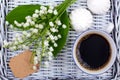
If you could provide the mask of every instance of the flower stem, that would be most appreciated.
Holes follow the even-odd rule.
[[[56,20],[55,19],[60,17],[66,10],[70,5],[76,1],[77,0],[65,0],[63,3],[58,6],[57,7],[58,15],[53,17],[52,20]]]

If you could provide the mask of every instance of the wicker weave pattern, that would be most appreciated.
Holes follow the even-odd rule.
[[[94,19],[93,28],[103,30],[105,25],[106,27],[110,21],[114,23],[115,24],[115,28],[111,35],[114,39],[116,43],[118,50],[118,56],[116,61],[112,68],[110,69],[106,72],[100,75],[95,76],[87,74],[78,69],[78,68],[74,62],[73,58],[72,57],[72,49],[74,42],[78,35],[76,32],[71,29],[69,32],[69,34],[66,45],[65,46],[56,59],[52,60],[49,67],[41,67],[39,72],[33,74],[24,79],[25,80],[56,80],[60,79],[65,80],[113,80],[111,79],[115,80],[120,79],[120,71],[119,67],[120,59],[120,51],[119,53],[120,45],[120,7],[120,1],[118,0],[111,0],[111,4],[112,4],[111,10],[104,15],[94,15]],[[64,0],[2,0],[0,6],[1,4],[0,11],[0,27],[1,31],[0,42],[3,43],[3,40],[6,39],[9,41],[11,41],[14,33],[17,33],[13,31],[12,31],[6,27],[4,23],[5,19],[5,15],[15,7],[19,5],[28,4],[37,4],[48,5],[52,3],[53,4],[59,4]],[[14,52],[14,53],[9,51],[9,50],[2,48],[1,47],[1,52],[0,54],[2,54],[0,60],[0,78],[3,80],[10,79],[14,79],[16,80],[18,78],[14,78],[14,77],[8,65],[10,58],[17,54],[21,52],[21,50],[19,51]],[[69,7],[68,12],[70,12],[77,7],[82,7],[87,8],[86,4],[86,0],[78,0],[76,3]],[[2,44],[1,45],[2,47]],[[44,65],[44,62],[43,63]]]
[[[116,34],[115,32],[116,41],[116,44],[118,48],[118,52],[117,59],[118,63],[117,64],[117,69],[118,67],[117,72],[119,74],[116,75],[117,79],[120,79],[120,1],[119,0],[115,0],[117,1],[114,1],[114,6],[115,4],[114,9],[114,14],[116,14],[116,16],[114,16],[114,21],[116,32],[115,30]]]

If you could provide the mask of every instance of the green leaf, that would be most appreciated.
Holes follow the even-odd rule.
[[[20,23],[21,22],[25,22],[25,17],[29,15],[30,15],[30,16],[34,13],[35,9],[39,9],[41,5],[23,5],[19,6],[12,10],[6,17],[6,19],[9,23],[14,25],[14,20],[18,21]],[[62,23],[67,25],[67,28],[65,29],[63,29],[61,25],[59,28],[59,34],[61,34],[62,38],[57,41],[58,47],[55,48],[54,46],[53,49],[54,47],[54,52],[53,53],[56,58],[57,55],[61,50],[64,46],[66,42],[67,37],[69,29],[69,25],[70,27],[69,22],[69,18],[67,12],[65,11],[60,18],[60,19]],[[16,26],[14,27],[16,27],[20,29],[22,29]],[[53,46],[52,44],[51,46]]]
[[[40,9],[40,5],[21,5],[17,7],[7,14],[6,18],[6,22],[7,20],[10,24],[14,25],[14,20],[18,21],[20,23],[21,22],[25,22],[25,17],[29,15],[32,16],[33,12],[34,14],[35,9]],[[22,28],[15,26],[16,27],[22,29]]]
[[[67,12],[65,11],[60,18],[61,22],[67,26],[67,28],[63,29],[61,25],[59,28],[59,32],[61,32],[58,34],[61,34],[62,38],[57,41],[58,47],[55,47],[54,50],[53,55],[54,53],[54,56],[55,58],[64,46],[66,42],[68,33],[69,31],[69,26],[70,26],[69,22],[69,18]]]

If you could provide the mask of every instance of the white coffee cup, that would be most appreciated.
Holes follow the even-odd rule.
[[[116,59],[116,55],[117,51],[115,43],[111,36],[106,32],[105,31],[95,30],[88,30],[86,31],[85,31],[79,35],[77,39],[74,44],[73,49],[73,57],[76,64],[82,71],[87,73],[90,74],[95,75],[100,74],[105,72],[109,69],[111,68],[114,63]],[[107,40],[110,45],[111,49],[111,55],[109,61],[105,66],[100,69],[96,70],[91,70],[87,69],[81,65],[77,58],[77,54],[76,51],[77,53],[76,49],[77,51],[77,46],[79,43],[81,39],[82,38],[86,35],[90,35],[88,34],[98,34],[102,36]]]

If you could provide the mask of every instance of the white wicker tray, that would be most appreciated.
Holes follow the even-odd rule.
[[[69,34],[66,45],[65,46],[60,53],[57,58],[51,61],[49,67],[41,67],[39,71],[37,73],[33,73],[33,74],[25,78],[24,80],[120,80],[120,69],[119,71],[120,63],[120,25],[120,1],[118,0],[111,0],[111,9],[104,15],[94,15],[94,21],[93,28],[102,30],[104,25],[106,27],[109,22],[113,22],[115,26],[115,28],[111,35],[114,39],[116,43],[118,51],[117,58],[115,64],[106,72],[100,75],[89,75],[81,71],[76,65],[73,60],[72,53],[72,48],[75,40],[78,35],[71,29],[69,32]],[[5,49],[2,47],[3,41],[4,39],[11,40],[12,40],[13,34],[15,33],[14,31],[10,31],[5,25],[5,18],[6,14],[10,11],[15,7],[19,5],[28,4],[37,4],[48,5],[51,3],[58,4],[62,2],[64,0],[4,0],[0,1],[0,32],[1,30],[0,37],[0,43],[1,47],[0,58],[0,79],[3,80],[18,80],[18,79],[14,77],[8,65],[9,59],[22,51],[10,52],[9,50]],[[86,4],[86,0],[78,0],[77,2],[70,7],[69,6],[68,12],[70,12],[77,7],[83,7],[87,8]]]

